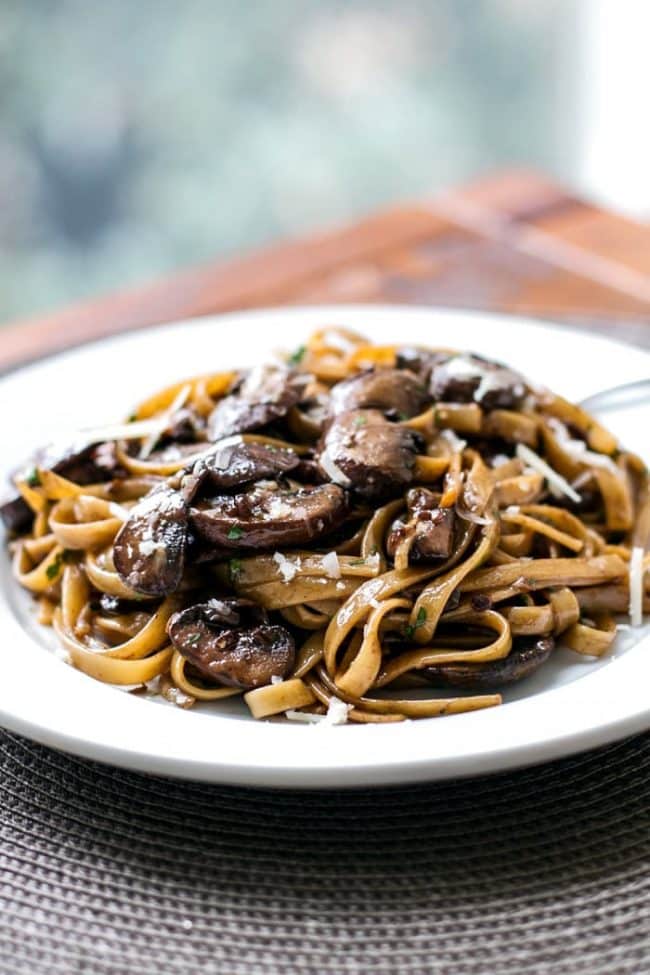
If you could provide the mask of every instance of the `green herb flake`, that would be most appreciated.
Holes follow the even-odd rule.
[[[403,411],[398,411],[398,414],[397,414],[399,421],[403,422],[409,419],[409,417],[407,413]]]
[[[306,351],[306,347],[303,345],[299,347],[289,356],[288,361],[292,365],[297,365],[301,363],[305,355]]]
[[[186,638],[186,642],[192,646],[198,643],[201,637],[199,633],[192,633]]]
[[[46,569],[46,575],[48,580],[52,581],[57,578],[64,560],[63,557],[63,553],[59,553],[55,559]]]
[[[357,559],[352,560],[347,564],[350,566],[358,566],[365,565],[367,561],[363,558],[359,558]]]
[[[233,558],[229,560],[229,574],[231,582],[235,582],[237,578],[238,578],[242,571],[242,567],[241,560]]]
[[[414,624],[407,624],[404,628],[404,634],[409,639],[413,638],[415,631],[425,624],[427,617],[426,611],[422,606],[419,610]]]
[[[240,527],[235,525],[228,531],[227,536],[227,540],[236,540],[242,537],[244,533],[243,529]]]
[[[41,486],[41,481],[39,473],[36,467],[32,467],[27,473],[25,477],[25,482],[31,487],[35,488]]]
[[[366,417],[362,415],[358,415],[354,420],[354,425],[358,427],[365,425],[367,422],[367,417]]]
[[[127,422],[132,423],[137,421],[138,417],[137,418],[137,413],[132,413],[128,418]]]

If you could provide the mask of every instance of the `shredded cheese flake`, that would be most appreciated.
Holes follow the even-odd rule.
[[[467,441],[463,440],[457,436],[453,430],[449,429],[442,429],[439,434],[442,439],[446,441],[451,450],[459,453],[463,451],[467,445]]]
[[[273,559],[278,566],[278,571],[286,585],[295,578],[301,565],[301,561],[299,557],[293,561],[289,560],[281,552],[274,552]]]
[[[339,579],[341,576],[340,564],[336,552],[332,551],[322,557],[321,562],[322,567],[326,575],[331,579]]]
[[[568,481],[552,468],[536,453],[530,448],[523,444],[519,443],[516,449],[517,457],[529,466],[544,476],[552,490],[554,488],[568,497],[575,502],[578,503],[582,500],[580,494],[570,485]]]
[[[326,714],[317,714],[289,709],[283,713],[290,720],[298,722],[320,725],[324,727],[340,725],[347,723],[349,711],[351,710],[351,705],[347,704],[336,697],[332,697],[329,702],[328,709]]]
[[[150,454],[154,448],[160,436],[168,425],[173,414],[184,405],[191,393],[192,389],[191,384],[186,384],[179,392],[169,407],[162,416],[156,419],[157,428],[152,431],[142,445],[139,454],[139,459],[146,459]]]
[[[289,709],[284,712],[284,715],[288,720],[297,722],[313,724],[320,724],[323,720],[325,716],[308,712],[298,711],[294,709]]]
[[[562,449],[576,461],[607,469],[613,474],[620,475],[621,471],[609,456],[589,450],[586,443],[581,440],[572,438],[565,424],[556,418],[552,417],[545,421],[553,431]]]
[[[320,465],[332,482],[344,487],[349,487],[352,482],[338,467],[333,460],[326,449],[319,457],[319,461]]]
[[[163,542],[158,541],[151,539],[143,539],[138,546],[139,553],[146,557],[152,555],[158,551],[165,551],[165,546]]]

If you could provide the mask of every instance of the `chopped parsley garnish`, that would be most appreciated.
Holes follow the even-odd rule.
[[[426,611],[422,606],[419,610],[414,624],[408,624],[404,629],[405,634],[408,638],[412,638],[416,630],[424,625],[427,617]]]
[[[349,566],[359,566],[367,564],[365,558],[359,558],[354,560],[353,560],[348,563]]]
[[[46,575],[49,581],[53,581],[59,575],[62,565],[72,560],[73,552],[66,549],[59,553],[54,560],[46,569]]]
[[[304,357],[306,350],[306,346],[302,345],[295,350],[288,358],[288,362],[293,365],[297,365],[301,362]]]
[[[31,487],[37,487],[41,485],[41,480],[37,469],[38,468],[34,467],[26,474],[25,479],[26,483]]]
[[[191,645],[198,643],[201,637],[199,633],[192,633],[186,638],[186,642]]]
[[[132,413],[128,418],[127,422],[132,423],[137,421],[137,413]]]
[[[409,419],[408,415],[406,412],[402,411],[398,411],[397,415],[399,420],[399,421],[403,422]]]
[[[367,417],[366,417],[362,415],[358,415],[354,420],[354,425],[358,427],[361,426],[365,425],[367,422]]]
[[[228,532],[226,536],[228,540],[236,540],[242,537],[244,533],[243,529],[241,527],[234,525]]]
[[[48,580],[52,581],[57,578],[64,560],[63,553],[59,553],[55,559],[46,569],[46,575]]]
[[[238,578],[241,573],[242,569],[241,560],[233,558],[229,560],[229,573],[230,579],[233,583]]]

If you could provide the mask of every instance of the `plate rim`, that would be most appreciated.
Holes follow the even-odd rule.
[[[540,763],[595,747],[647,728],[650,724],[650,702],[637,701],[634,706],[594,726],[560,730],[539,742],[508,742],[484,755],[478,751],[458,757],[423,756],[358,764],[237,764],[160,754],[109,741],[94,740],[27,718],[9,704],[0,690],[0,722],[10,730],[76,755],[141,771],[188,779],[240,785],[298,788],[362,787],[471,776]],[[460,319],[540,330],[592,341],[604,352],[614,347],[650,367],[650,353],[626,342],[585,332],[557,322],[481,310],[392,304],[331,304],[258,308],[168,322],[103,336],[10,369],[0,377],[0,391],[34,369],[49,368],[67,358],[73,359],[81,352],[95,350],[142,335],[178,330],[187,325],[220,326],[242,319],[253,325],[280,315],[295,320],[307,330],[317,320],[331,316],[359,319],[398,314],[420,319]],[[385,746],[387,733],[413,747],[412,735],[399,730],[435,723],[436,719],[398,724],[355,727],[355,733],[372,739],[379,748]],[[214,715],[195,714],[152,707],[160,716],[151,723],[175,726],[178,718],[202,719],[213,723],[233,720]],[[42,649],[17,620],[8,600],[7,559],[3,565],[2,602],[5,611],[0,618],[0,631],[7,625],[6,612],[10,612],[21,639]],[[342,728],[289,727],[268,722],[263,728],[282,729],[282,734],[341,735]],[[583,676],[576,684],[589,686],[606,702],[607,668]],[[525,704],[527,711],[548,694],[561,695],[576,683],[544,691],[527,699],[502,705],[500,712]],[[72,670],[84,683],[86,698],[98,698],[87,690],[90,686],[111,694],[111,698],[142,705],[123,693],[118,699],[114,690]],[[648,635],[614,663],[628,667],[650,641]],[[487,711],[446,717],[443,725],[463,720],[466,726]],[[45,654],[50,664],[60,665],[53,655]]]

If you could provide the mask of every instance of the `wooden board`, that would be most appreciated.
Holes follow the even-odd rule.
[[[268,305],[335,302],[385,302],[466,307],[518,313],[569,322],[650,346],[650,228],[606,211],[567,192],[538,173],[511,170],[449,192],[433,200],[392,208],[341,228],[274,246],[228,262],[220,261],[173,275],[133,291],[106,296],[39,318],[7,325],[0,332],[0,370],[73,345],[151,324],[236,309]]]

